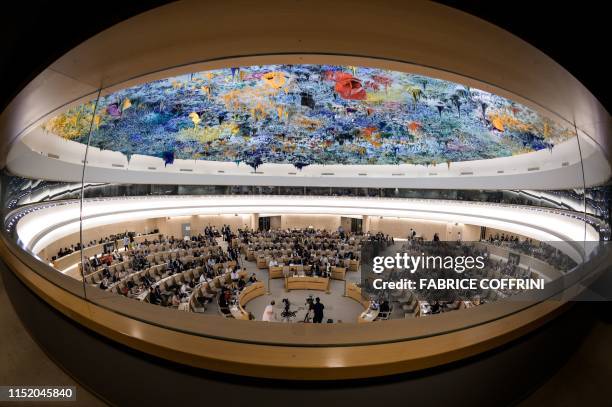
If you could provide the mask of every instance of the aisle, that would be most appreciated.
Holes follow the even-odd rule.
[[[228,246],[227,242],[223,240],[223,237],[216,237],[215,239],[217,243],[223,250],[223,251],[227,252]]]

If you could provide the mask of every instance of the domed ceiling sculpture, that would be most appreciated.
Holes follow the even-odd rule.
[[[311,164],[375,165],[380,164],[408,164],[427,165],[504,157],[553,148],[557,144],[574,137],[573,130],[561,126],[523,105],[487,92],[451,82],[418,75],[366,67],[313,65],[268,65],[231,68],[201,72],[160,80],[125,89],[100,98],[96,108],[95,101],[73,108],[45,122],[42,128],[51,135],[86,144],[91,126],[92,130],[90,145],[105,150],[118,151],[128,156],[139,155],[160,157],[169,165],[176,159],[193,159],[245,163],[255,168],[264,163],[291,164],[300,169]]]

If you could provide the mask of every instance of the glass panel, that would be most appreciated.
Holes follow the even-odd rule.
[[[69,108],[64,116],[49,116],[43,119],[12,145],[2,176],[2,205],[5,222],[5,232],[20,246],[38,260],[54,269],[44,269],[44,277],[62,287],[80,295],[86,295],[80,264],[81,251],[79,209],[82,183],[81,179],[86,147],[72,140],[73,135],[87,131],[94,119],[89,104]],[[54,222],[59,216],[63,220],[59,225]]]
[[[82,208],[81,237],[85,248],[83,260],[89,299],[96,301],[106,298],[112,298],[121,279],[131,273],[131,260],[128,255],[128,248],[133,240],[129,216],[115,219],[115,214],[127,204],[121,201],[120,197],[131,196],[146,196],[152,193],[150,186],[144,185],[116,182],[123,179],[121,172],[128,164],[125,157],[113,151],[114,147],[110,144],[106,145],[98,142],[102,129],[116,124],[112,121],[123,115],[128,108],[127,104],[120,106],[117,111],[112,109],[117,107],[109,101],[113,96],[101,95],[92,107],[94,118],[89,132],[82,133],[78,137],[79,142],[87,145],[87,161],[82,176],[83,193]],[[105,176],[105,171],[116,171],[116,177]],[[100,216],[107,209],[107,216]]]
[[[170,78],[106,94],[46,121],[43,130],[33,135],[28,150],[45,153],[57,179],[41,181],[5,174],[2,183],[5,211],[44,202],[62,203],[71,208],[70,231],[45,249],[44,258],[59,250],[59,246],[83,246],[88,299],[139,318],[174,327],[173,318],[159,320],[157,305],[183,309],[198,314],[244,316],[233,268],[256,276],[265,288],[246,308],[259,320],[271,298],[279,305],[286,294],[295,307],[277,311],[289,319],[305,295],[284,291],[284,274],[330,274],[335,306],[327,309],[333,322],[356,322],[385,299],[392,306],[388,318],[424,317],[437,300],[450,312],[454,299],[474,303],[495,303],[495,314],[458,309],[469,323],[481,323],[529,305],[525,300],[549,298],[575,283],[576,271],[582,263],[586,239],[609,239],[608,176],[600,176],[602,160],[580,160],[598,152],[586,136],[576,137],[572,126],[555,122],[525,106],[487,92],[437,79],[364,67],[276,66],[231,68]],[[547,281],[547,289],[530,296],[531,292],[492,289],[471,297],[431,298],[422,289],[399,293],[367,291],[368,274],[356,266],[363,259],[358,245],[379,245],[389,252],[440,250],[437,240],[448,243],[448,251],[485,252],[492,263],[482,275]],[[218,295],[222,285],[230,287],[228,299]],[[449,324],[437,326],[438,333],[459,327]],[[79,223],[81,190],[83,222]]]
[[[584,132],[579,131],[579,139],[584,168],[585,184],[586,188],[582,203],[585,213],[585,250],[587,254],[586,262],[589,266],[588,270],[599,271],[598,277],[586,280],[583,284],[584,291],[580,297],[581,300],[590,301],[607,301],[612,300],[612,275],[606,267],[603,271],[596,267],[598,259],[609,255],[610,246],[611,216],[610,208],[612,196],[612,191],[610,183],[611,171],[609,163],[600,146]]]

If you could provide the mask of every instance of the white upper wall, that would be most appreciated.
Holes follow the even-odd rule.
[[[565,248],[567,254],[576,259],[580,257],[580,253],[570,242],[599,241],[598,233],[591,227],[578,219],[564,215],[559,211],[528,207],[485,203],[417,199],[319,197],[287,196],[253,196],[246,200],[240,196],[184,196],[180,197],[147,197],[86,200],[83,206],[83,231],[105,225],[151,218],[200,215],[255,214],[261,213],[291,215],[299,214],[310,215],[316,214],[350,216],[358,215],[392,217],[467,224],[495,228],[541,241],[556,242]],[[25,215],[17,224],[17,233],[23,245],[36,254],[53,242],[78,231],[80,210],[78,202],[74,202],[42,209]]]
[[[87,156],[86,182],[97,182],[150,184],[311,186],[461,189],[553,189],[580,188],[584,187],[580,151],[588,164],[584,166],[589,185],[599,185],[609,177],[610,167],[607,160],[593,143],[581,142],[579,151],[578,140],[574,138],[554,147],[552,151],[546,150],[508,157],[429,166],[404,164],[400,165],[311,165],[299,170],[289,164],[263,164],[254,172],[252,168],[243,163],[205,161],[201,160],[175,160],[173,164],[165,165],[161,158],[133,155],[130,161],[122,153],[90,147]],[[29,178],[75,182],[81,182],[83,164],[86,146],[77,142],[66,140],[37,128],[16,144],[9,154],[7,162],[8,169],[14,174]]]

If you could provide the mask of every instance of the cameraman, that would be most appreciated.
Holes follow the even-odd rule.
[[[324,313],[323,311],[325,307],[324,306],[320,301],[320,300],[319,296],[315,299],[315,303],[313,307],[314,314],[313,321],[315,323],[321,323],[324,317]]]

